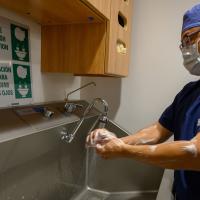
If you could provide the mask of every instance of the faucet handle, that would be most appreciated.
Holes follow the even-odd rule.
[[[66,112],[69,113],[71,113],[75,111],[76,109],[81,108],[82,110],[83,106],[84,105],[73,103],[66,103],[64,107]]]
[[[54,115],[54,111],[52,111],[46,108],[44,108],[44,116],[48,118],[50,118]]]
[[[48,107],[40,106],[36,106],[38,107],[34,107],[34,110],[37,112],[42,113],[44,117],[49,118],[50,118],[54,115],[54,111],[50,110]]]
[[[62,140],[68,143],[70,143],[73,139],[73,135],[69,133],[67,129],[66,128],[62,128],[64,129],[60,131],[61,139]]]

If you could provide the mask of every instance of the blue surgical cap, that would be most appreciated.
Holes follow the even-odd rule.
[[[200,26],[200,4],[198,4],[196,5],[189,10],[187,11],[186,12],[183,17],[183,21],[182,32],[183,32],[191,28],[195,27]]]

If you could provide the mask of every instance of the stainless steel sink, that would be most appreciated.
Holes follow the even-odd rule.
[[[98,156],[93,148],[89,148],[87,152],[86,161],[87,164],[85,185],[83,189],[73,196],[72,200],[88,200],[86,199],[105,200],[152,200],[156,199],[157,192],[161,179],[163,172],[163,170],[147,165],[138,162],[130,159],[122,159],[105,160]],[[111,121],[109,121],[105,128],[115,133],[119,137],[127,136],[127,132]],[[96,128],[99,127],[97,123]]]
[[[13,137],[1,140],[1,129],[0,132],[0,200],[20,200],[24,199],[31,200],[103,200],[152,200],[156,198],[157,191],[160,183],[163,170],[136,162],[136,161],[128,159],[104,160],[97,156],[93,149],[86,150],[85,145],[85,139],[89,131],[96,121],[97,116],[91,116],[84,120],[73,141],[69,144],[61,140],[60,136],[60,132],[65,128],[69,130],[76,126],[77,120],[66,124],[62,118],[62,124],[54,125],[48,128],[38,128],[30,134],[23,134],[19,137]],[[127,135],[127,132],[122,129],[111,121],[106,124],[106,128],[115,133],[120,137]]]

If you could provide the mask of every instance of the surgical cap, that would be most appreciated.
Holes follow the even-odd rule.
[[[191,28],[195,27],[200,26],[200,4],[198,4],[196,5],[189,10],[187,11],[186,12],[183,17],[183,21],[182,32],[183,32]]]

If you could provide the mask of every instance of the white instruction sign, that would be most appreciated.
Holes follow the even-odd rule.
[[[17,105],[28,104],[32,102],[32,82],[31,75],[30,54],[29,31],[28,27],[19,24],[4,18],[0,17],[0,107],[8,106],[13,105]]]

